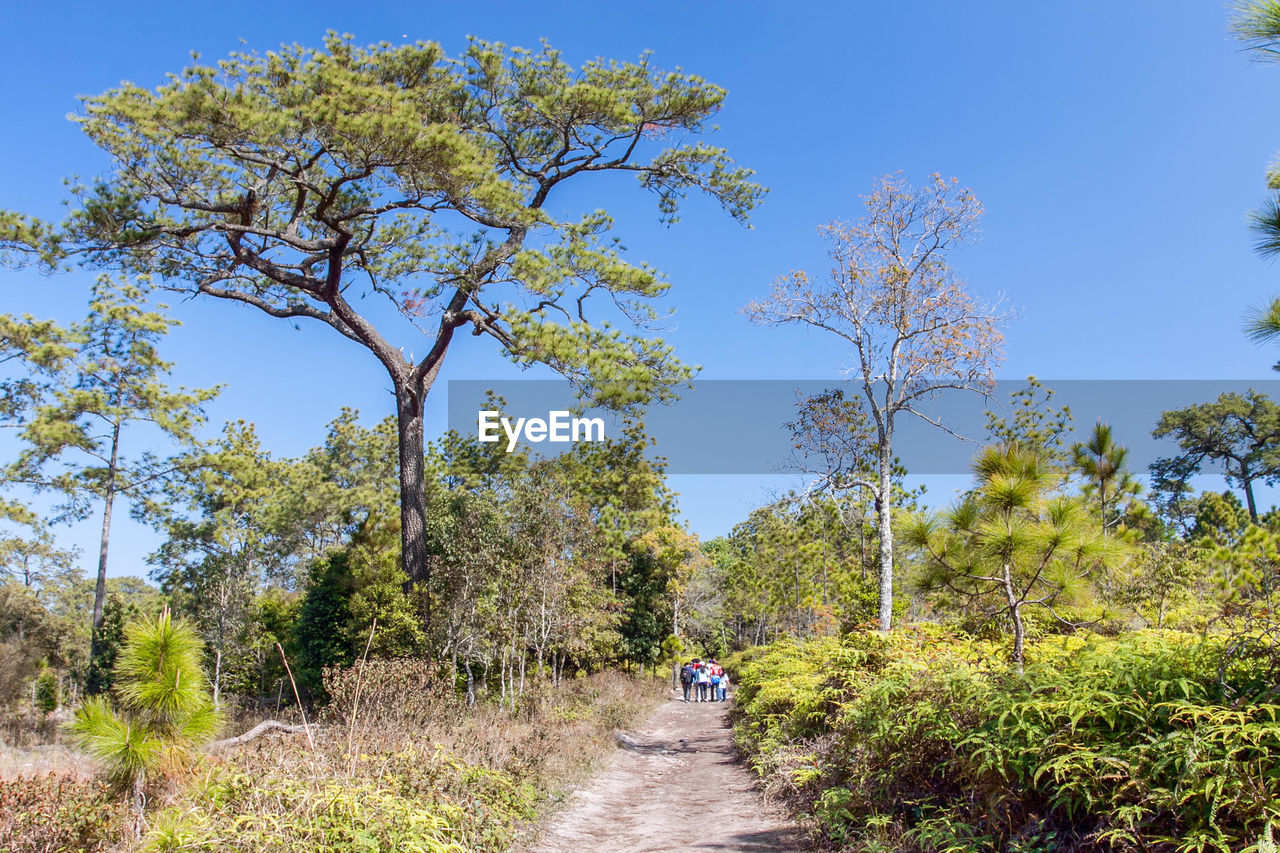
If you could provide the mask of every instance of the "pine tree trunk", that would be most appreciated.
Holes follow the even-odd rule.
[[[427,551],[426,526],[426,499],[424,475],[423,392],[421,387],[412,388],[396,383],[401,520],[402,567],[410,583],[424,591],[424,625],[429,633],[431,616],[429,592],[430,570]]]
[[[1021,602],[1019,601],[1013,586],[1010,565],[1006,562],[1003,567],[1003,578],[1007,604],[1014,631],[1014,643],[1011,660],[1015,668],[1019,673],[1023,672],[1024,663],[1025,628],[1020,612]]]
[[[1259,519],[1255,499],[1253,487],[1253,480],[1247,467],[1243,465],[1241,467],[1240,478],[1243,485],[1246,498],[1248,512],[1252,523],[1257,524]]]
[[[140,772],[135,777],[132,784],[130,794],[130,827],[132,835],[135,840],[141,839],[143,834],[146,798],[145,797],[145,774]]]
[[[97,654],[97,634],[102,625],[106,593],[105,583],[108,560],[108,552],[113,506],[116,490],[120,428],[118,422],[113,428],[110,457],[104,494],[104,509],[95,592],[93,616],[92,622],[91,659]]]

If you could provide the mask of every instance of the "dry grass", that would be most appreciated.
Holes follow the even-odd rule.
[[[86,756],[61,745],[45,745],[30,747],[15,747],[0,745],[0,780],[7,781],[20,777],[43,776],[50,774],[79,781],[91,781],[97,770],[94,763]]]
[[[352,671],[331,674],[327,685],[334,699],[314,734],[314,751],[302,735],[265,737],[228,753],[208,756],[189,789],[173,795],[168,809],[154,818],[150,842],[155,849],[219,850],[360,849],[371,841],[383,849],[407,849],[409,826],[413,849],[447,851],[503,850],[522,838],[546,806],[560,798],[615,747],[615,730],[635,724],[655,706],[666,686],[613,674],[598,675],[531,692],[514,713],[488,703],[469,708],[450,690],[433,679],[423,663],[371,661],[361,682]]]
[[[228,851],[397,849],[441,853],[474,853],[504,850],[525,839],[542,812],[565,795],[615,748],[615,730],[632,726],[649,713],[665,692],[665,685],[610,673],[531,690],[514,710],[488,702],[469,708],[455,692],[432,677],[429,664],[411,661],[371,661],[362,678],[354,670],[330,673],[326,684],[334,699],[313,730],[314,750],[304,735],[268,735],[249,744],[204,756],[186,782],[151,803],[148,834],[140,848],[119,840],[124,812],[113,796],[94,781],[95,767],[88,758],[59,744],[0,748],[0,851],[136,849]]]

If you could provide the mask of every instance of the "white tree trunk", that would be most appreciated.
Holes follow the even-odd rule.
[[[892,460],[888,433],[880,443],[879,452],[879,495],[877,499],[877,512],[879,531],[880,574],[879,595],[879,615],[880,629],[887,632],[891,629],[893,609],[893,550],[891,474]]]

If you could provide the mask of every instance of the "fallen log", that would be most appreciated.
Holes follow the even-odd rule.
[[[307,732],[307,726],[302,724],[294,725],[287,724],[274,720],[268,720],[260,723],[241,735],[216,741],[210,744],[209,750],[217,750],[242,745],[269,733],[275,731],[279,731],[287,734],[302,733]]]

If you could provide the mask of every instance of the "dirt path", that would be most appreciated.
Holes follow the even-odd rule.
[[[640,730],[620,736],[620,747],[608,765],[569,797],[562,810],[552,817],[539,841],[527,853],[580,853],[583,849],[625,853],[656,853],[660,851],[794,851],[807,849],[802,833],[783,816],[767,808],[753,788],[753,773],[736,758],[724,703],[685,703],[677,697],[663,703]]]

